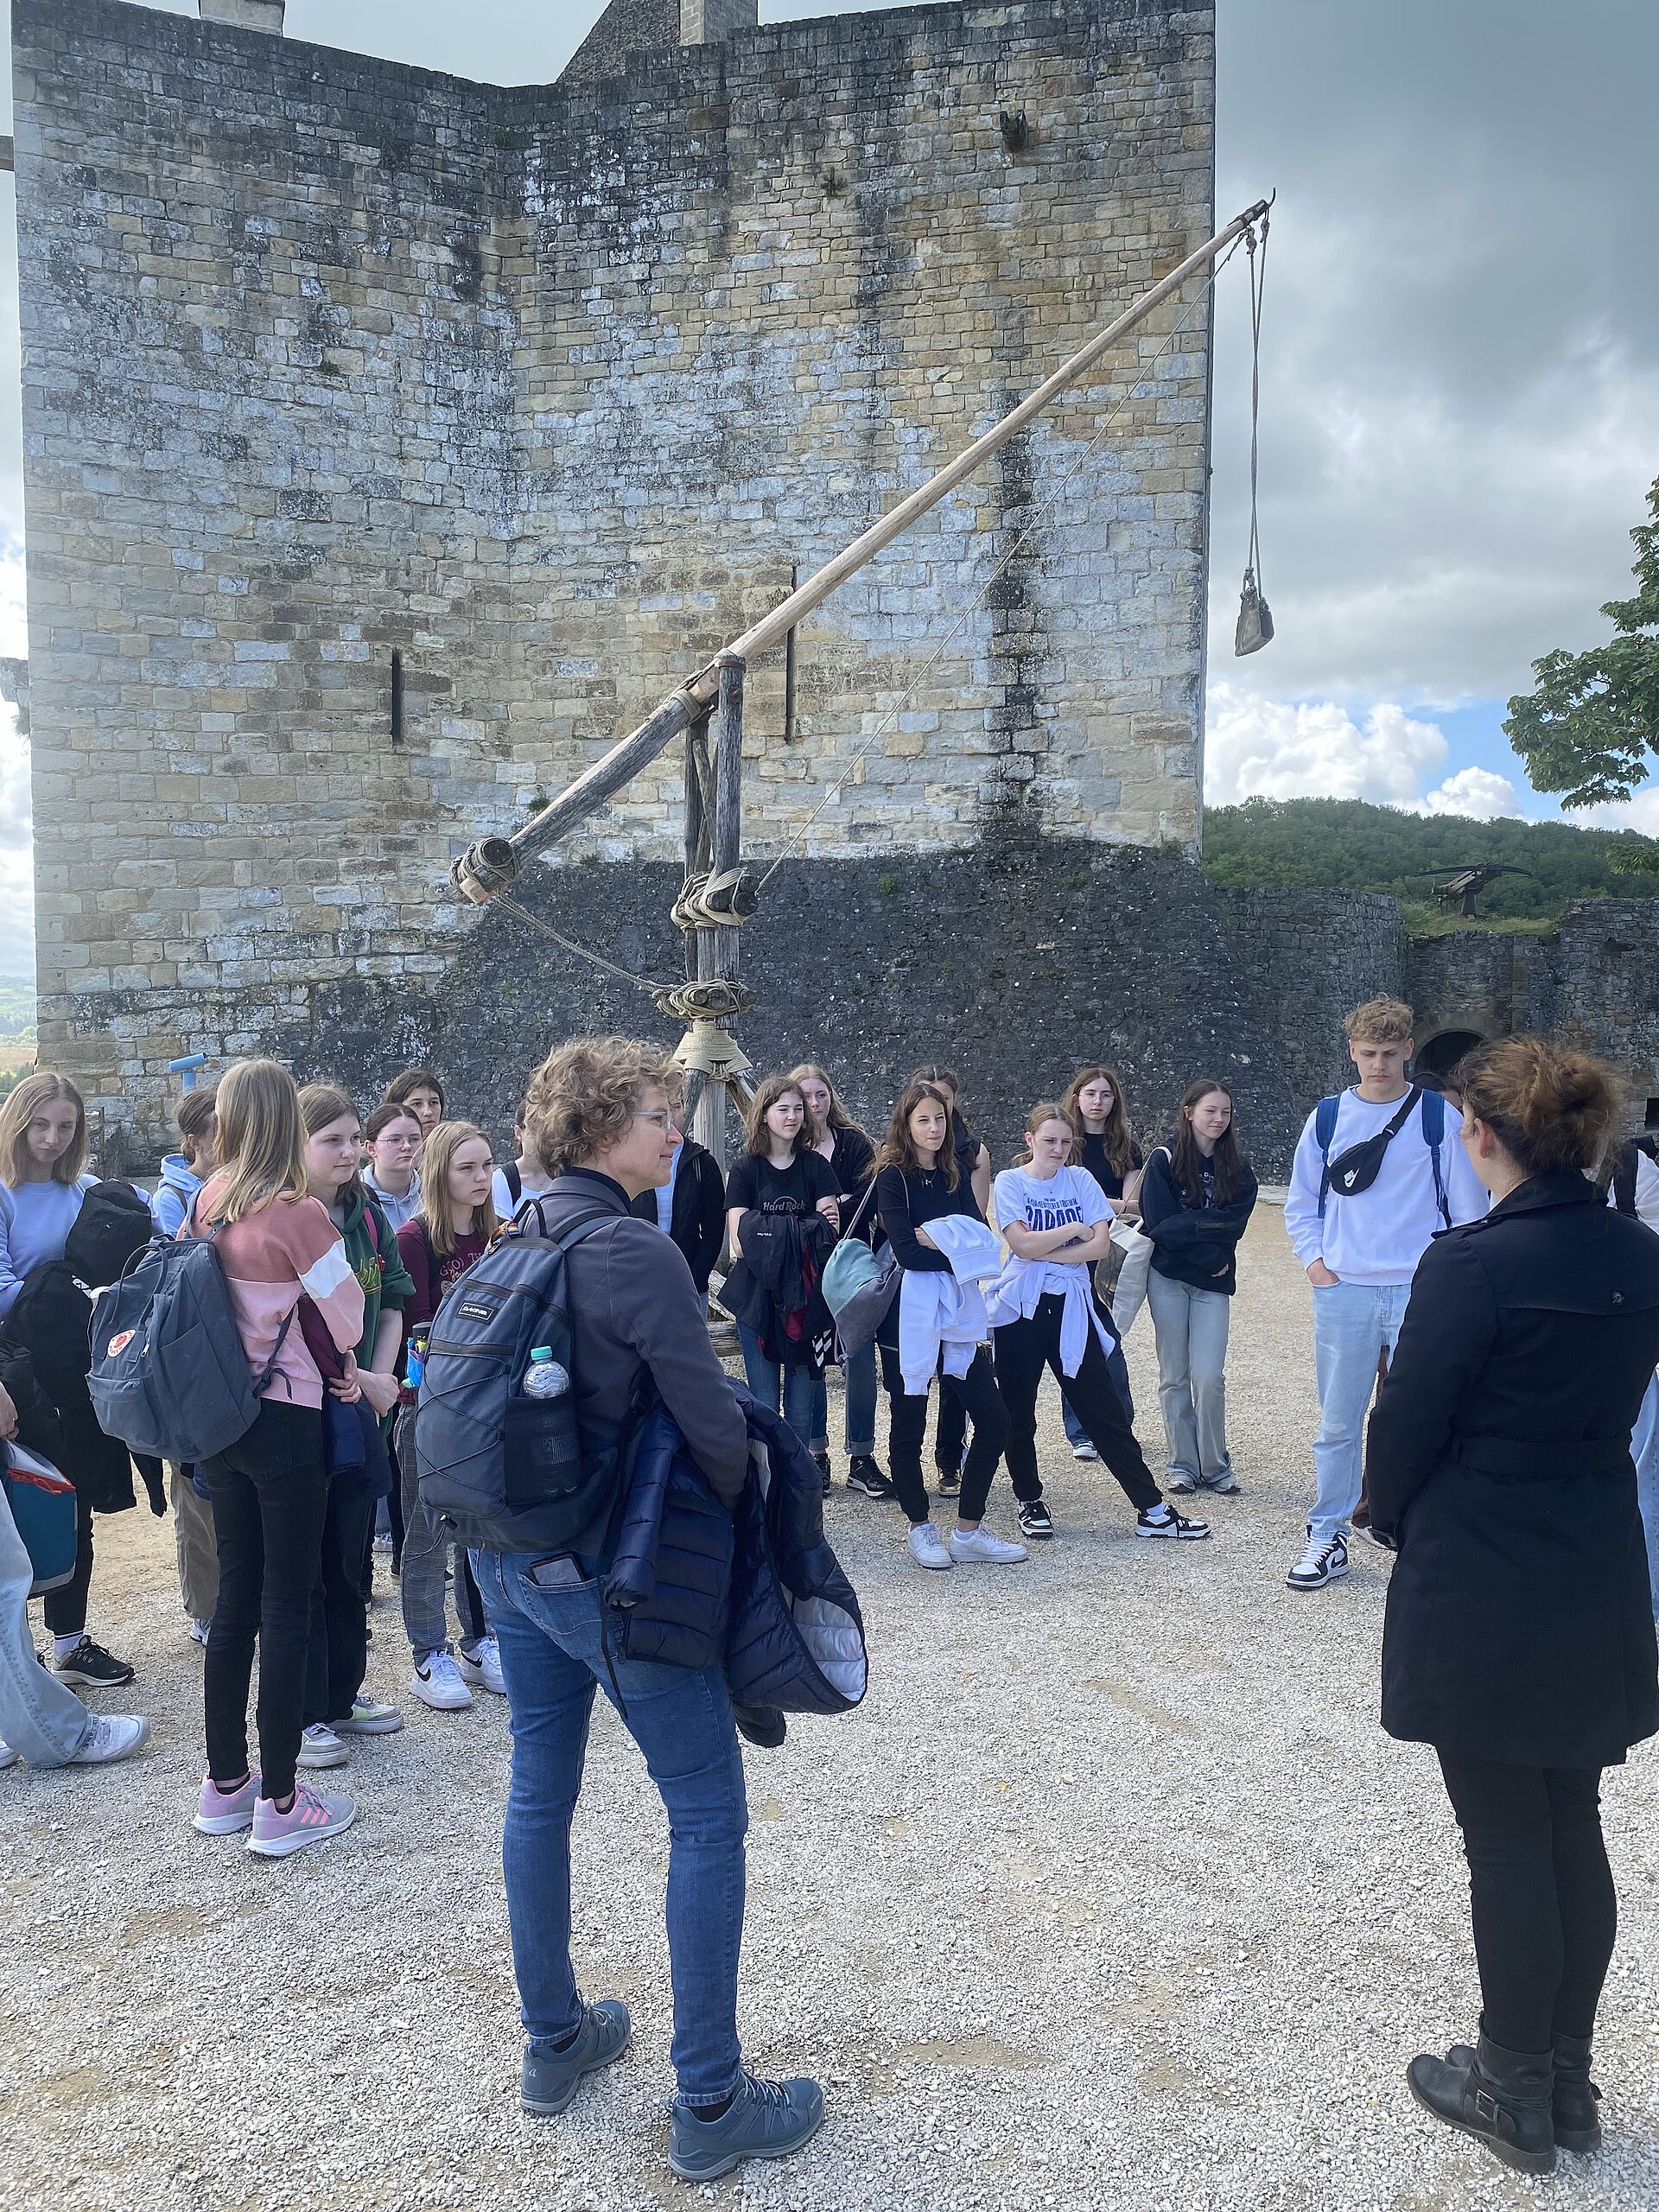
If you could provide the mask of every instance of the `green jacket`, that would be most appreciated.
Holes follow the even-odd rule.
[[[356,1351],[360,1364],[366,1366],[373,1351],[381,1311],[402,1312],[416,1287],[399,1255],[395,1237],[379,1202],[359,1181],[355,1186],[355,1202],[347,1198],[348,1213],[342,1232],[346,1255],[365,1297],[364,1331]],[[368,1220],[371,1208],[373,1215],[372,1231]]]

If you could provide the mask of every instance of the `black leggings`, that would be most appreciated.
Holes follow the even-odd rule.
[[[1617,1899],[1600,1826],[1599,1769],[1549,1770],[1476,1760],[1441,1751],[1438,1753],[1448,1795],[1463,1834],[1470,1870],[1473,1931],[1482,1991],[1484,2033],[1502,2048],[1535,2056],[1550,2050],[1553,2034],[1588,2038],[1616,1938]]]
[[[322,1535],[320,1573],[312,1597],[304,1718],[306,1726],[348,1718],[364,1681],[367,1664],[367,1608],[361,1577],[365,1552],[371,1545],[376,1500],[363,1484],[348,1475],[331,1478]]]
[[[1160,1503],[1161,1494],[1124,1414],[1122,1401],[1091,1321],[1077,1375],[1065,1376],[1060,1357],[1061,1325],[1065,1300],[1056,1294],[1044,1294],[1032,1316],[997,1327],[993,1338],[996,1378],[1008,1415],[1007,1460],[1014,1489],[1021,1501],[1042,1497],[1035,1442],[1036,1403],[1044,1367],[1052,1370],[1067,1402],[1103,1459],[1137,1510],[1144,1510]]]
[[[989,1358],[977,1349],[966,1376],[940,1376],[941,1408],[955,1402],[972,1420],[973,1433],[963,1473],[957,1511],[959,1519],[972,1522],[980,1520],[1007,1438],[1008,1424]],[[880,1348],[882,1378],[889,1405],[889,1465],[898,1499],[913,1526],[930,1519],[930,1503],[921,1471],[921,1452],[926,1422],[928,1394],[911,1395],[906,1391],[897,1350],[884,1344]]]
[[[261,1649],[257,1716],[263,1796],[281,1800],[293,1792],[303,1719],[313,1592],[318,1579],[329,1484],[324,1465],[321,1411],[266,1399],[247,1435],[203,1466],[212,1501],[219,1567],[219,1597],[205,1657],[204,1700],[209,1774],[219,1784],[236,1783],[248,1770],[246,1712],[256,1637]]]
[[[47,1630],[54,1635],[80,1634],[86,1629],[89,1591],[93,1568],[92,1510],[84,1496],[76,1495],[77,1548],[73,1576],[69,1582],[46,1594],[42,1604]]]

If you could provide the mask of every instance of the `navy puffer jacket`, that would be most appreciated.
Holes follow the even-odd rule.
[[[823,1534],[821,1472],[791,1428],[741,1386],[733,1386],[750,1435],[750,1471],[736,1513],[728,1516],[688,1454],[673,1419],[658,1405],[645,1420],[634,1452],[627,1500],[604,1592],[613,1624],[609,1647],[619,1656],[692,1668],[722,1665],[734,1703],[798,1713],[838,1713],[858,1705],[868,1688],[868,1660],[858,1599]]]

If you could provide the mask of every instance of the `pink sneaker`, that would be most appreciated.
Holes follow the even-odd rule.
[[[255,1770],[239,1789],[228,1794],[219,1792],[209,1777],[205,1777],[193,1826],[204,1834],[228,1834],[249,1828],[253,1823],[260,1783],[259,1774]]]
[[[351,1826],[357,1812],[353,1800],[343,1794],[315,1790],[302,1783],[296,1787],[293,1804],[286,1813],[277,1811],[274,1800],[260,1796],[253,1811],[251,1835],[246,1848],[252,1854],[278,1858],[333,1838]]]

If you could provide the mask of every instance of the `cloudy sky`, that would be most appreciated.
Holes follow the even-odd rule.
[[[1220,0],[1218,209],[1223,217],[1276,187],[1263,343],[1262,569],[1279,633],[1270,649],[1241,663],[1230,652],[1246,530],[1249,327],[1243,283],[1224,284],[1218,317],[1208,801],[1223,804],[1253,792],[1361,797],[1442,813],[1549,815],[1500,733],[1504,704],[1544,650],[1583,647],[1605,636],[1599,604],[1629,589],[1629,534],[1659,466],[1659,276],[1650,226],[1656,195],[1650,89],[1659,79],[1659,8],[1620,0]],[[555,77],[601,10],[593,0],[288,0],[289,35],[508,83]],[[21,601],[15,251],[9,179],[0,182],[0,653],[26,651]],[[29,954],[26,772],[16,741],[0,734],[0,974],[27,973]],[[1624,809],[1595,810],[1659,834],[1659,781]],[[821,0],[760,0],[762,20],[826,13]],[[196,14],[195,0],[157,0],[172,13]]]

